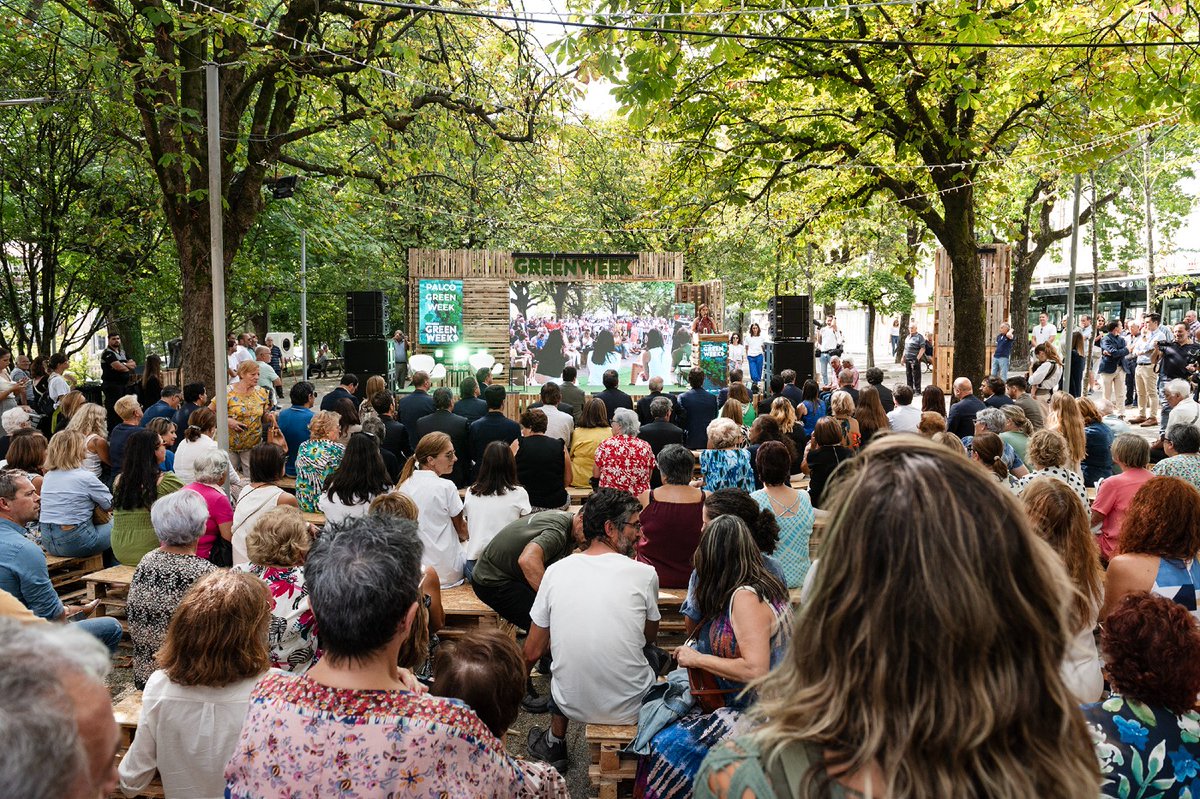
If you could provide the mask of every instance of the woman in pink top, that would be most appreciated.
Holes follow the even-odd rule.
[[[1093,526],[1101,524],[1101,531],[1098,540],[1104,564],[1115,554],[1122,522],[1126,510],[1139,488],[1155,475],[1146,468],[1149,462],[1149,443],[1134,433],[1124,433],[1117,436],[1112,445],[1112,456],[1114,463],[1121,468],[1121,472],[1101,481],[1091,508],[1091,521]]]
[[[188,484],[184,488],[200,494],[205,501],[209,515],[204,532],[198,542],[196,555],[203,559],[211,560],[210,555],[218,535],[227,541],[231,541],[232,534],[233,510],[230,500],[222,487],[227,478],[229,467],[229,457],[223,450],[216,449],[205,452],[193,463],[195,482]],[[229,562],[213,562],[217,565],[227,567],[232,566],[231,558]]]

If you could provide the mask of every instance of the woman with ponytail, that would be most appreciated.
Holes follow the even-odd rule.
[[[445,477],[453,471],[456,458],[453,444],[447,433],[431,432],[422,437],[417,444],[414,454],[408,458],[401,473],[398,490],[412,499],[418,509],[419,534],[423,544],[422,566],[432,566],[441,578],[441,588],[448,588],[462,583],[465,554],[463,543],[468,539],[468,530],[463,515],[463,502],[454,483]]]
[[[1003,459],[1004,443],[996,433],[986,432],[972,437],[970,449],[971,458],[982,465],[1002,486],[1015,493],[1017,489],[1017,481],[1010,473],[1008,468]]]

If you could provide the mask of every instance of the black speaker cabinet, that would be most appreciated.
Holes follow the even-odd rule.
[[[779,375],[783,370],[792,369],[797,373],[797,385],[801,385],[807,380],[813,378],[815,371],[815,343],[810,341],[785,341],[775,340],[772,347],[772,375]]]
[[[388,336],[387,325],[388,308],[385,296],[382,292],[348,292],[346,296],[347,318],[347,331],[349,339],[359,339]]]
[[[355,374],[359,381],[356,395],[361,399],[365,397],[367,379],[371,376],[378,375],[384,378],[388,386],[392,386],[394,365],[391,341],[385,338],[361,338],[343,340],[344,371]]]
[[[808,295],[775,295],[768,302],[768,322],[771,328],[771,336],[776,340],[785,340],[808,339],[813,335],[811,309]]]

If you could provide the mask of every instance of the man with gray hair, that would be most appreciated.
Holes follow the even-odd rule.
[[[676,427],[682,428],[681,411],[677,400],[674,396],[664,393],[664,380],[660,377],[653,377],[648,382],[649,393],[638,400],[635,407],[640,423],[645,425],[656,421],[651,412],[651,403],[660,398],[665,398],[671,403],[669,419]]]
[[[669,397],[659,395],[649,405],[649,411],[652,421],[642,424],[637,437],[649,443],[655,459],[667,445],[684,443],[684,434],[681,428],[671,422],[672,414],[672,404]],[[657,464],[651,474],[650,488],[654,489],[663,485]]]
[[[974,436],[990,432],[998,436],[1006,430],[1007,416],[1000,408],[986,407],[976,413],[974,423],[974,434],[963,438],[964,446],[969,453]],[[1004,449],[1002,459],[1008,468],[1011,475],[1018,478],[1028,475],[1029,471],[1011,445],[1002,439]]]
[[[274,390],[276,397],[282,398],[283,394],[281,378],[271,364],[271,348],[266,346],[259,346],[254,350],[259,369],[258,387]]]
[[[416,437],[410,442],[414,450],[422,437],[432,432],[443,432],[451,438],[457,460],[449,477],[459,489],[468,486],[468,477],[472,472],[472,462],[469,441],[469,423],[466,419],[451,412],[451,407],[454,401],[454,391],[445,387],[440,387],[433,392],[433,401],[434,411],[416,420]]]
[[[1185,424],[1200,428],[1200,405],[1192,398],[1190,382],[1183,379],[1173,379],[1166,382],[1163,389],[1166,403],[1162,411],[1160,433],[1165,433],[1168,425]]]
[[[23,625],[10,619],[0,619],[0,737],[6,742],[0,749],[0,782],[5,796],[17,799],[94,799],[108,796],[118,785],[115,755],[119,736],[105,679],[110,667],[108,653],[91,637],[75,628],[52,625]]]

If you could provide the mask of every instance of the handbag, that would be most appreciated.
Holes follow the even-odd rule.
[[[225,539],[218,533],[211,547],[207,560],[216,566],[223,568],[231,568],[233,555],[231,542]]]
[[[704,669],[697,667],[688,667],[687,671],[690,693],[705,713],[710,713],[726,706],[726,696],[738,693],[738,689],[726,688],[719,687],[716,676]]]
[[[113,513],[112,509],[106,510],[97,505],[93,509],[91,518],[93,525],[103,525],[112,521]]]

